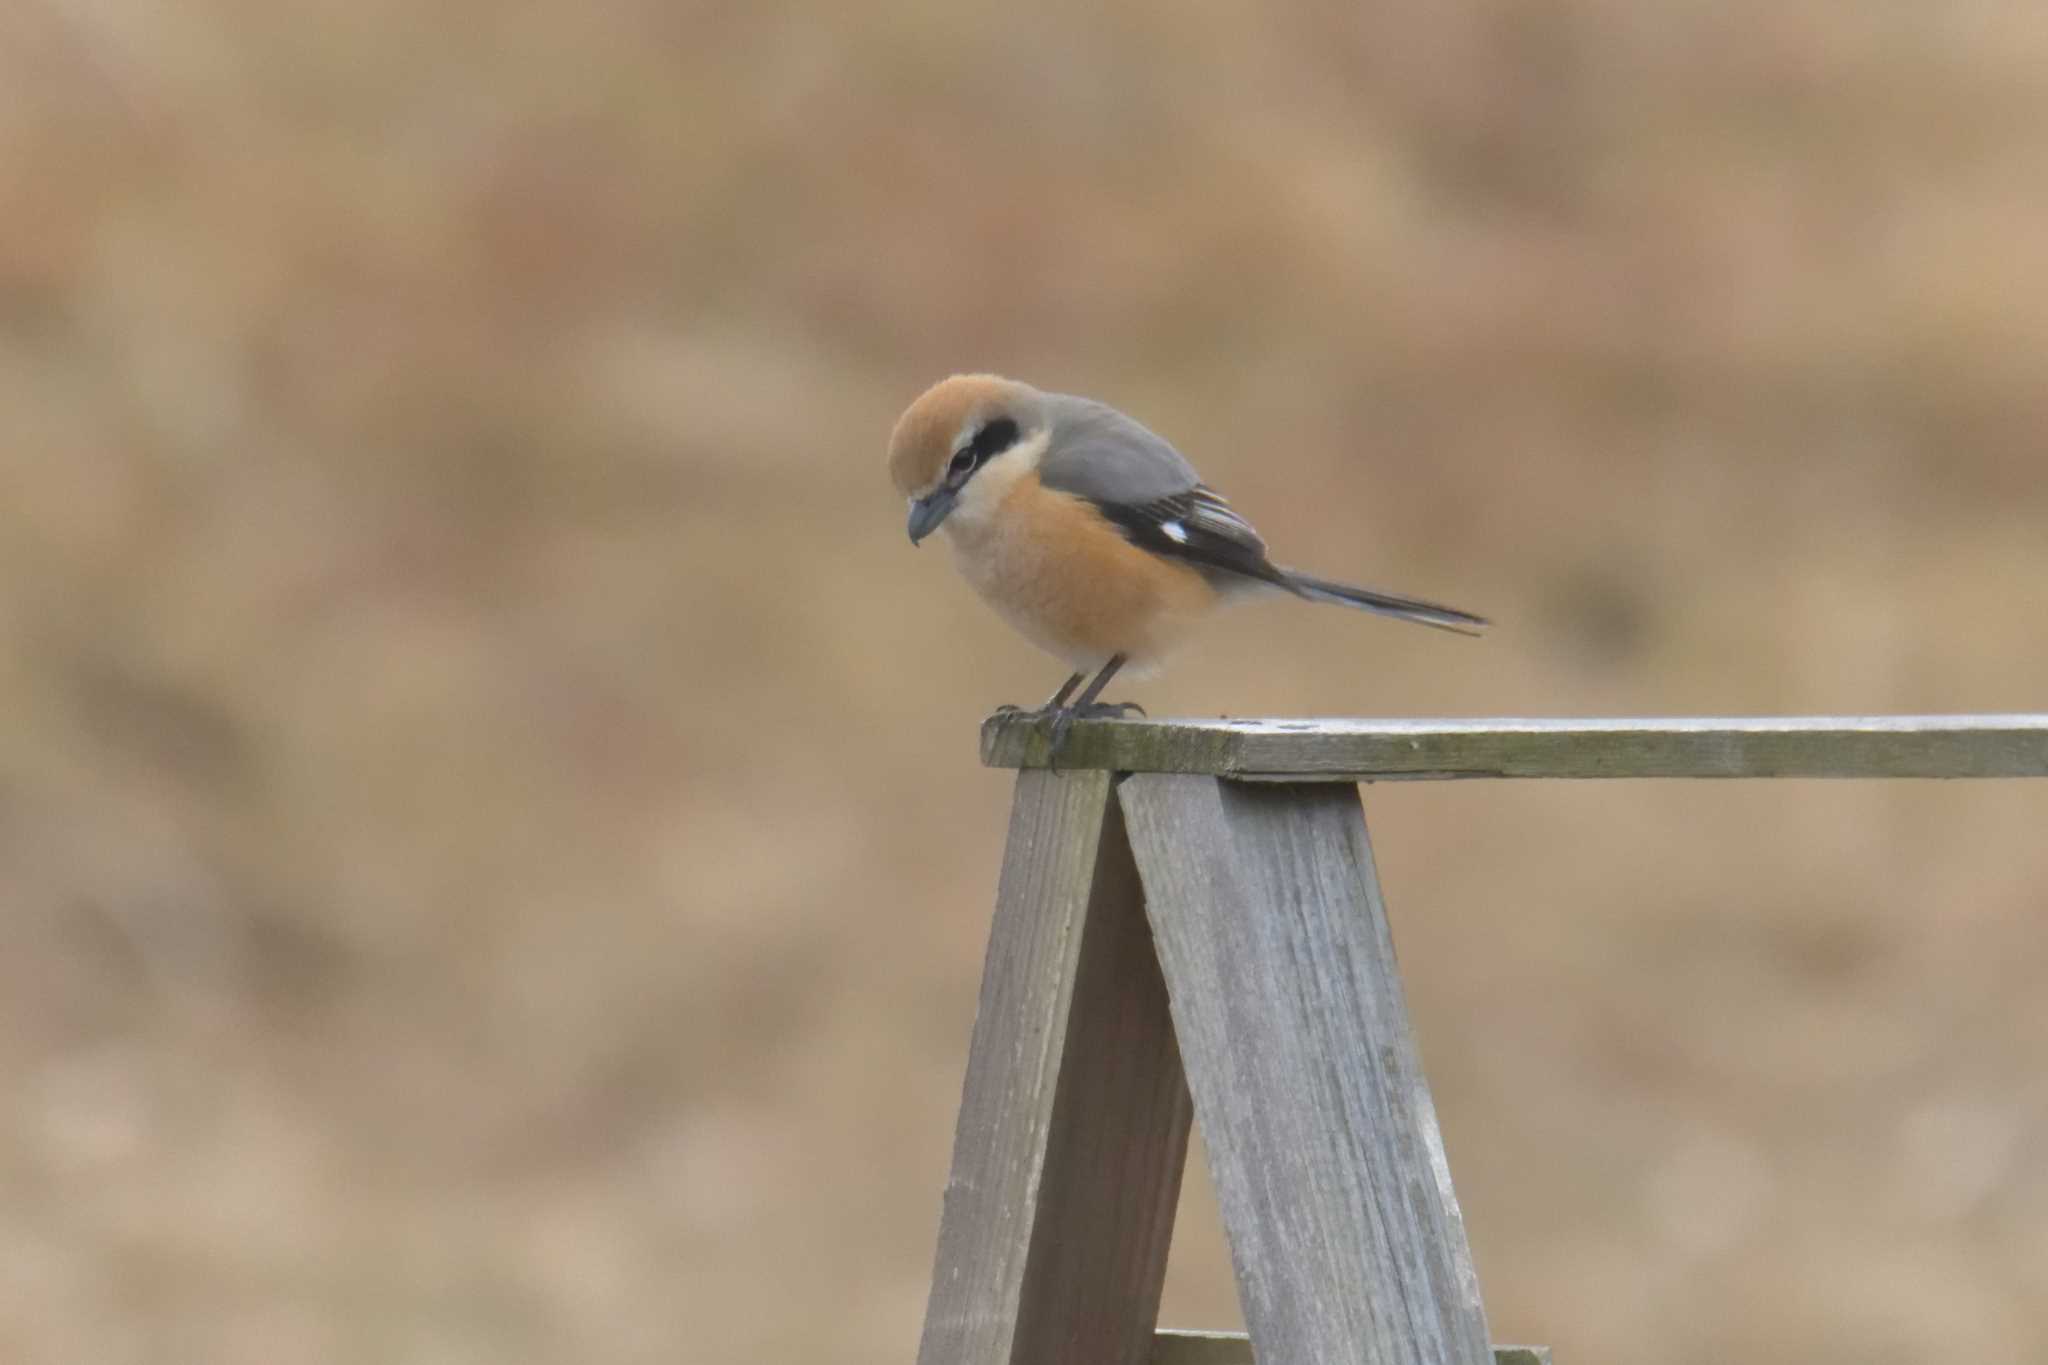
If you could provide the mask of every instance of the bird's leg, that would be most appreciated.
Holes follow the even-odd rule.
[[[995,714],[1004,717],[1023,715],[1042,715],[1060,708],[1086,676],[1085,672],[1077,672],[1072,674],[1043,706],[1034,710],[1027,710],[1014,704],[1004,704],[998,707]]]
[[[1101,703],[1096,700],[1109,682],[1127,661],[1123,654],[1113,656],[1069,708],[1079,717],[1119,717],[1130,710],[1144,715],[1142,708],[1134,702]]]
[[[1126,662],[1126,656],[1120,653],[1112,656],[1072,704],[1051,709],[1052,727],[1049,735],[1048,764],[1056,767],[1057,757],[1073,721],[1080,716],[1122,715],[1127,709],[1136,709],[1132,703],[1098,704],[1096,700],[1106,685]],[[1063,687],[1062,697],[1070,690]]]
[[[1069,676],[1050,699],[1039,709],[1043,711],[1057,710],[1065,704],[1074,691],[1083,681],[1086,676],[1085,672],[1077,671]]]

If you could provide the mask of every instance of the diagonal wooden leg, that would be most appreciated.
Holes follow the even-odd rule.
[[[1173,1015],[1229,1238],[1252,1344],[1266,1365],[1487,1365],[1492,1360],[1477,1281],[1407,1013],[1357,791],[1349,785],[1251,786],[1200,776],[1140,774],[1118,788],[1171,998]]]
[[[921,1365],[1143,1365],[1150,1353],[1190,1124],[1190,1102],[1134,867],[1107,772],[1019,773],[942,1219],[933,1288],[918,1359]]]

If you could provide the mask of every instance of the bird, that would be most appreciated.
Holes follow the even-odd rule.
[[[888,443],[887,468],[894,487],[908,502],[908,536],[914,546],[943,530],[961,574],[981,598],[1026,639],[1067,664],[1072,675],[1035,711],[1007,705],[999,712],[1047,721],[1052,762],[1076,718],[1143,714],[1134,703],[1100,703],[1100,693],[1122,669],[1143,677],[1217,605],[1271,593],[1356,608],[1452,632],[1476,636],[1490,623],[1481,616],[1432,602],[1336,582],[1273,562],[1259,532],[1166,440],[1114,407],[1089,398],[1043,391],[1016,380],[986,373],[952,375],[927,389],[899,416]]]

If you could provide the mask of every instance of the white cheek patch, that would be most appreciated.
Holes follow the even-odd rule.
[[[1185,545],[1188,541],[1188,535],[1182,524],[1178,521],[1170,521],[1162,524],[1159,529],[1165,535],[1176,543]]]

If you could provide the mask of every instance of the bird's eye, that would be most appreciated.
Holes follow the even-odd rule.
[[[1007,451],[1018,440],[1019,426],[1016,420],[1008,417],[995,417],[981,426],[970,443],[956,451],[948,466],[947,481],[957,484],[968,478],[980,463]]]

